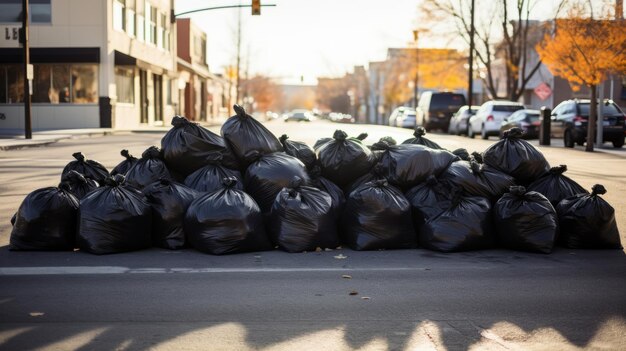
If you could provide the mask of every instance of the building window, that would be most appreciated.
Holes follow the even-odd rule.
[[[134,103],[134,69],[131,67],[127,67],[115,66],[115,77],[116,87],[117,101],[121,103]]]
[[[145,13],[144,11],[145,19],[145,41],[152,44],[156,45],[157,41],[157,9],[146,1],[145,6]]]
[[[22,0],[2,0],[0,3],[0,23],[9,23],[22,22]],[[30,11],[30,23],[51,23],[51,0],[31,0],[29,5]]]
[[[166,27],[165,19],[165,15],[160,13],[159,20],[157,27],[157,47],[161,49],[165,49],[164,41],[165,25]]]
[[[127,10],[127,18],[126,16],[127,22],[126,31],[129,36],[135,36],[136,31],[135,30],[135,14],[134,10]]]
[[[126,28],[126,7],[125,0],[113,0],[113,29],[124,32]]]
[[[97,103],[98,95],[97,64],[34,64],[34,73],[32,103],[73,103],[78,104]],[[23,65],[0,65],[0,103],[23,103]]]
[[[34,68],[33,92],[32,99],[32,103],[51,103],[55,104],[60,103],[67,103],[71,102],[70,87],[70,66],[65,64],[36,64]]]

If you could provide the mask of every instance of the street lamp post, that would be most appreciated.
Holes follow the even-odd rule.
[[[414,40],[416,62],[416,67],[413,85],[413,108],[417,108],[418,87],[419,71],[419,57],[418,40],[419,32],[416,28],[413,32]]]
[[[23,69],[24,81],[24,95],[23,99],[24,103],[25,123],[25,139],[32,139],[31,103],[30,88],[29,79],[31,78],[29,68],[30,64],[29,41],[29,30],[28,26],[29,18],[29,4],[28,0],[22,0],[22,13],[23,17],[22,26],[22,36],[24,55],[24,65]]]
[[[470,37],[469,60],[469,70],[468,75],[469,73],[468,82],[468,97],[467,102],[470,109],[473,104],[473,64],[474,58],[473,60],[474,52],[474,33],[475,29],[474,22],[475,5],[474,7],[475,1],[473,0],[471,2],[471,7],[470,11],[471,15],[470,22]]]

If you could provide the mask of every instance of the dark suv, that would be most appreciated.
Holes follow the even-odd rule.
[[[466,101],[464,95],[450,92],[425,92],[421,94],[418,106],[416,110],[417,117],[417,126],[423,126],[426,130],[439,129],[447,132],[450,121],[450,119],[454,113],[458,111],[460,107],[466,105]]]
[[[573,148],[575,143],[582,145],[586,142],[587,130],[590,106],[590,100],[579,100],[567,100],[562,102],[554,108],[551,117],[551,136],[559,138],[563,138],[565,147]],[[625,137],[625,115],[617,105],[611,100],[605,99],[602,104],[603,122],[603,142],[611,142],[615,148],[620,148],[624,145]]]

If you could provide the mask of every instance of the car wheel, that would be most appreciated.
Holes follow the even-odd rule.
[[[564,146],[568,148],[573,148],[574,146],[574,141],[572,137],[571,132],[570,130],[566,130],[564,134]]]
[[[481,137],[483,140],[487,140],[489,136],[486,131],[484,127],[484,124],[481,128]]]
[[[472,127],[470,126],[469,125],[467,132],[467,136],[468,138],[472,138],[472,140],[475,136],[475,134]]]
[[[624,144],[625,141],[624,138],[620,138],[622,139],[614,140],[613,139],[612,143],[614,147],[615,148],[622,148]]]

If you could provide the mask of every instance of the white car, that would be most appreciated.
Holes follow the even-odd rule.
[[[500,127],[503,120],[514,112],[525,108],[522,103],[511,101],[489,101],[481,105],[476,114],[469,119],[468,133],[468,137],[473,138],[478,134],[480,134],[482,139],[488,139],[490,135],[498,136],[500,132]]]
[[[408,111],[415,111],[413,108],[405,106],[400,106],[393,110],[389,117],[388,121],[388,125],[391,126],[399,126],[398,123],[398,119],[401,118],[402,114]]]

